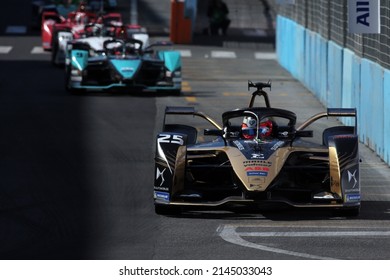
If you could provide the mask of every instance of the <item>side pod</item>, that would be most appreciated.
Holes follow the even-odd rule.
[[[338,194],[342,199],[345,206],[360,206],[361,195],[360,194],[359,160],[358,143],[358,136],[353,134],[346,134],[344,135],[336,135],[329,138],[329,157],[330,167],[331,187],[331,191]]]
[[[168,70],[173,72],[181,69],[182,65],[180,53],[176,51],[160,51],[159,53],[160,59],[161,59],[165,62],[165,66]]]
[[[162,204],[169,204],[174,194],[183,189],[184,182],[186,155],[186,151],[187,135],[173,132],[158,133],[156,146],[155,165],[154,196],[155,203]]]

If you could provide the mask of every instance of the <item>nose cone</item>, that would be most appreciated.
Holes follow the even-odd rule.
[[[137,71],[140,66],[141,62],[140,60],[129,60],[115,59],[111,61],[112,64],[118,72],[119,73],[121,74],[124,79],[130,79],[134,77],[134,75]]]

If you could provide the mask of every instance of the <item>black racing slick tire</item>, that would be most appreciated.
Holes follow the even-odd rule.
[[[180,96],[181,94],[181,90],[173,90],[172,92],[172,96]]]
[[[70,80],[71,71],[70,67],[66,67],[65,72],[65,89],[69,92],[71,91]]]
[[[86,91],[83,89],[76,89],[71,86],[71,80],[70,82],[71,76],[71,67],[66,67],[65,76],[65,89],[72,94],[74,94],[75,95],[84,93]]]
[[[179,207],[169,206],[165,205],[155,204],[155,213],[159,215],[177,215],[181,213],[181,209]]]
[[[335,209],[333,213],[333,216],[346,217],[355,217],[359,216],[360,212],[360,206],[355,206],[357,207],[350,207]]]

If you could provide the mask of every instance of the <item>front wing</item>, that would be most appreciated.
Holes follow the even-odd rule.
[[[167,59],[163,61],[157,60],[154,61],[141,58],[129,59],[117,58],[106,59],[108,58],[90,58],[88,50],[78,49],[72,49],[67,53],[66,65],[67,69],[66,73],[67,77],[66,85],[68,90],[94,90],[119,89],[129,90],[136,89],[150,91],[168,91],[181,92],[181,62],[180,57],[175,56],[172,60],[172,53],[163,55]]]

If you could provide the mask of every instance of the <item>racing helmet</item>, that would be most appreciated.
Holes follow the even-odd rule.
[[[101,24],[92,24],[89,29],[90,35],[93,36],[98,36],[102,34],[103,25]]]
[[[258,129],[258,136],[260,139],[264,139],[270,137],[272,134],[273,122],[269,119],[267,119],[263,121],[257,126],[257,121],[255,118],[251,117],[244,117],[244,119],[241,127],[242,135],[245,139],[253,139],[256,137],[257,131]]]

